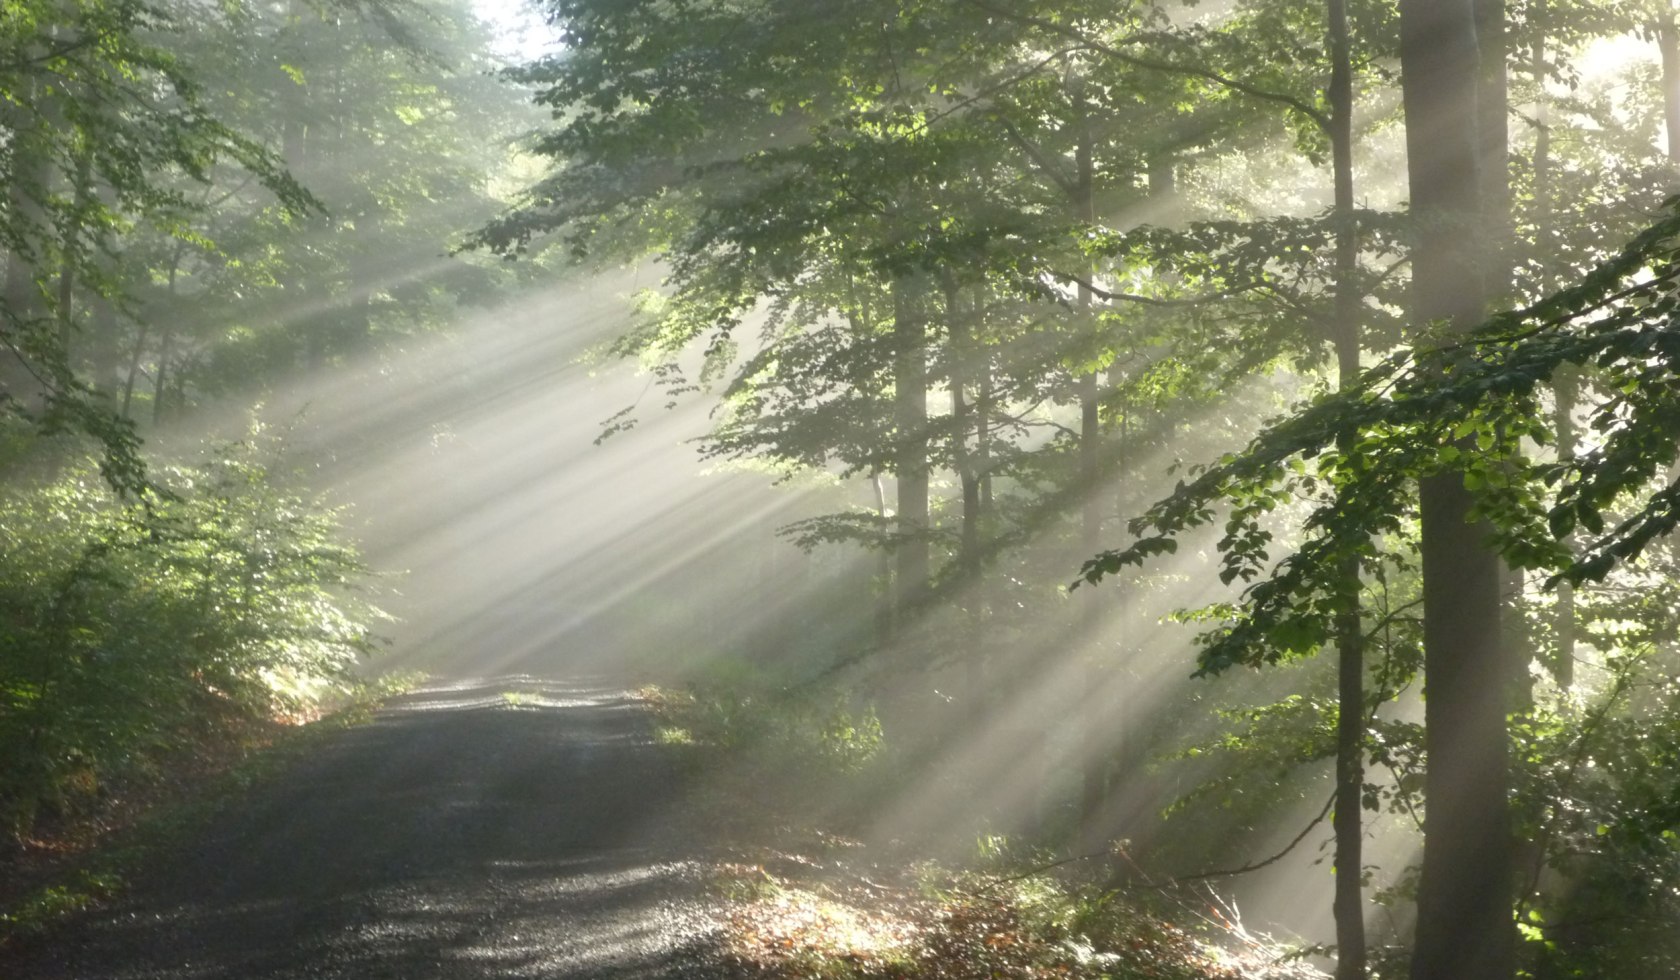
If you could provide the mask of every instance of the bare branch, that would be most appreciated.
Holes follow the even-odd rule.
[[[1302,843],[1311,832],[1327,818],[1335,802],[1335,796],[1333,792],[1319,813],[1288,845],[1268,858],[1233,869],[1215,871],[1174,878],[1172,883],[1179,884],[1217,878],[1238,876],[1262,869],[1280,861]]]

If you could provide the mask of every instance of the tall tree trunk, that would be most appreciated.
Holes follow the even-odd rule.
[[[973,409],[966,394],[972,384],[970,372],[977,358],[968,315],[961,307],[961,290],[953,275],[946,273],[944,284],[945,302],[950,341],[950,386],[953,420],[953,459],[960,483],[962,502],[958,562],[965,579],[972,580],[978,569],[981,507],[980,482],[969,440],[976,427]]]
[[[1680,29],[1676,25],[1674,16],[1671,11],[1658,23],[1656,32],[1662,67],[1662,86],[1665,113],[1667,154],[1670,161],[1680,163]]]
[[[175,327],[172,323],[165,326],[161,334],[153,388],[152,422],[154,426],[161,425],[165,417],[165,405],[170,377],[170,362],[174,356]]]
[[[1536,250],[1543,256],[1550,245],[1552,229],[1552,172],[1549,100],[1546,86],[1549,73],[1547,39],[1548,3],[1544,0],[1536,0],[1530,12],[1534,34],[1529,69],[1536,92],[1535,123],[1535,141],[1532,160]],[[1557,641],[1550,669],[1557,684],[1566,689],[1573,685],[1575,633],[1574,585],[1564,580],[1557,585],[1553,622]],[[1559,369],[1553,380],[1554,399],[1554,426],[1558,460],[1563,461],[1575,456],[1578,443],[1573,417],[1579,386],[1579,369],[1566,365]],[[1542,281],[1542,292],[1550,290],[1549,277]]]
[[[1556,588],[1556,603],[1554,611],[1554,624],[1556,643],[1551,672],[1559,687],[1566,690],[1573,686],[1574,677],[1576,634],[1575,588],[1567,581],[1561,581]],[[1560,462],[1572,459],[1577,453],[1579,440],[1573,417],[1578,395],[1579,369],[1571,365],[1563,365],[1553,379],[1555,402],[1555,425],[1557,457]]]
[[[1101,608],[1095,594],[1086,598],[1080,611],[1084,619],[1080,648],[1085,676],[1079,759],[1081,775],[1078,821],[1082,850],[1093,850],[1100,835],[1099,816],[1107,791],[1108,761],[1108,729],[1115,721],[1105,709],[1109,702],[1102,695],[1105,686],[1100,663]],[[1097,546],[1102,534],[1102,504],[1099,490],[1103,470],[1099,372],[1091,368],[1078,379],[1080,414],[1080,545],[1085,551]],[[1075,220],[1088,229],[1096,226],[1095,148],[1082,91],[1076,96],[1074,124],[1077,130],[1072,203]],[[1077,301],[1082,355],[1089,356],[1095,348],[1094,295],[1090,285],[1082,281],[1078,286]],[[1087,278],[1095,272],[1093,268],[1081,270]]]
[[[144,319],[139,322],[124,380],[119,412],[123,419],[132,419],[132,401],[135,387],[149,332],[149,321]]]
[[[968,338],[977,355],[970,365],[976,389],[974,409],[975,448],[970,460],[975,473],[976,510],[983,518],[993,513],[992,446],[993,379],[990,359],[981,352],[982,343],[975,340],[974,331],[984,325],[987,297],[984,285],[977,285],[974,289]],[[990,652],[989,647],[987,655],[970,659],[969,684],[974,693],[971,700],[977,711],[982,711],[991,687],[988,679]],[[977,569],[971,618],[977,631],[983,631],[991,609],[992,597],[987,582]]]
[[[981,706],[986,699],[986,645],[983,639],[983,598],[981,589],[980,528],[982,513],[981,475],[976,465],[976,451],[970,447],[970,438],[984,423],[977,424],[975,410],[967,395],[973,384],[972,376],[982,357],[974,341],[972,315],[962,308],[960,285],[948,270],[943,278],[949,335],[950,387],[953,419],[952,452],[961,490],[961,526],[957,561],[967,613],[962,627],[967,633],[963,644],[967,711],[974,723],[981,721]]]
[[[990,514],[994,509],[994,499],[992,447],[992,416],[995,400],[994,385],[990,363],[981,363],[979,367],[980,374],[976,404],[978,416],[977,427],[977,466],[980,477],[980,512]]]
[[[1485,522],[1470,523],[1472,500],[1461,474],[1449,472],[1423,480],[1420,487],[1426,688],[1427,813],[1412,980],[1504,980],[1513,976],[1515,951],[1511,907],[1513,856],[1507,793],[1509,774],[1506,723],[1508,669],[1501,650],[1500,558],[1487,544],[1490,529]],[[1414,314],[1420,327],[1443,320],[1460,330],[1471,330],[1484,315],[1486,256],[1467,226],[1483,213],[1477,106],[1481,72],[1473,0],[1401,0],[1401,61],[1411,207],[1415,221],[1413,262]],[[1473,441],[1459,449],[1474,455]]]
[[[894,417],[896,436],[897,531],[902,537],[896,548],[895,615],[901,620],[924,596],[931,568],[931,547],[927,533],[930,523],[927,388],[927,328],[923,276],[901,276],[893,281],[895,366]]]
[[[71,191],[72,209],[64,226],[56,287],[57,343],[67,372],[77,368],[79,349],[74,307],[77,253],[81,250],[84,212],[91,203],[91,181],[92,153],[84,146],[75,152],[74,186]]]
[[[1336,980],[1364,980],[1367,970],[1362,876],[1365,715],[1364,678],[1364,649],[1359,558],[1344,559],[1339,576],[1343,593],[1335,625],[1338,666],[1338,711],[1335,800],[1333,819],[1335,842],[1335,891],[1333,901],[1337,951]],[[1332,334],[1341,388],[1352,387],[1360,375],[1360,312],[1364,300],[1358,290],[1359,235],[1355,210],[1352,119],[1354,98],[1351,37],[1346,0],[1328,0],[1327,17],[1332,70],[1328,93],[1334,188],[1335,274]],[[1355,453],[1353,445],[1340,446],[1343,453]]]
[[[89,300],[91,320],[88,341],[90,364],[90,380],[96,391],[108,396],[115,396],[123,377],[121,344],[122,323],[116,307],[108,298],[95,294]]]
[[[6,203],[16,222],[37,234],[23,237],[7,255],[0,313],[0,337],[5,349],[0,351],[0,398],[10,400],[15,406],[31,413],[44,407],[47,391],[45,370],[38,357],[40,321],[46,309],[36,279],[41,256],[39,250],[46,231],[46,217],[41,201],[45,198],[50,172],[48,158],[38,136],[42,122],[32,111],[36,85],[28,80],[20,93],[22,105],[6,107],[5,123],[13,146]],[[17,53],[25,59],[35,56],[35,49],[26,47]]]
[[[133,394],[143,357],[153,315],[149,314],[140,322],[127,370],[121,406],[122,418],[132,418],[131,409]],[[185,250],[185,241],[177,240],[171,256],[167,277],[166,295],[173,300],[177,278]],[[161,373],[163,369],[164,352],[160,349],[157,370]],[[158,417],[158,410],[154,402],[153,416],[154,424]],[[164,347],[167,347],[168,333],[166,329]]]
[[[1504,0],[1474,0],[1480,71],[1477,96],[1481,208],[1484,219],[1482,250],[1486,261],[1484,289],[1489,298],[1506,296],[1512,291],[1512,252],[1515,236],[1509,176],[1509,121],[1508,44]],[[1501,562],[1501,611],[1502,647],[1520,676],[1526,676],[1530,655],[1525,638],[1525,618],[1521,603],[1524,586],[1523,571]],[[1525,703],[1531,702],[1531,693],[1525,688],[1515,693]]]
[[[1479,76],[1477,86],[1478,172],[1480,176],[1480,206],[1486,222],[1484,233],[1485,274],[1484,289],[1489,297],[1503,294],[1509,290],[1511,261],[1509,253],[1514,237],[1509,176],[1509,98],[1505,0],[1473,0],[1478,53]]]
[[[982,514],[989,515],[994,513],[992,421],[995,404],[994,384],[991,361],[988,357],[980,357],[973,366],[976,374],[975,426],[976,438],[974,462],[978,478],[979,508]],[[987,307],[987,294],[983,285],[975,287],[973,307],[973,324],[976,328],[984,325]]]

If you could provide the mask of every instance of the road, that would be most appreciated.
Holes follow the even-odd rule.
[[[701,879],[703,837],[688,818],[678,760],[651,740],[647,714],[626,693],[608,687],[508,679],[434,686],[394,701],[369,724],[346,730],[227,810],[188,849],[162,856],[117,903],[68,924],[0,970],[10,979],[147,980],[306,978],[633,980],[716,975],[717,914]]]

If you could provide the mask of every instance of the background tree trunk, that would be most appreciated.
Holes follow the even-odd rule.
[[[1662,68],[1662,88],[1664,101],[1667,154],[1671,162],[1680,162],[1680,32],[1671,11],[1658,23],[1656,33]]]
[[[1421,482],[1422,552],[1426,689],[1427,815],[1412,980],[1504,980],[1514,974],[1514,932],[1511,908],[1513,858],[1507,801],[1506,662],[1501,650],[1501,559],[1487,544],[1488,526],[1469,522],[1472,501],[1461,474],[1448,472]],[[1483,212],[1478,101],[1482,72],[1473,0],[1403,0],[1401,7],[1401,61],[1411,207],[1414,223],[1414,315],[1420,327],[1443,321],[1461,330],[1473,329],[1485,314],[1487,253],[1470,229]],[[1473,455],[1473,442],[1460,448]]]
[[[1549,99],[1546,87],[1549,74],[1547,35],[1548,3],[1544,0],[1537,0],[1529,14],[1534,34],[1529,69],[1536,93],[1534,117],[1535,137],[1532,160],[1532,179],[1535,213],[1535,243],[1542,254],[1552,236],[1552,171]],[[1573,685],[1575,630],[1575,605],[1573,584],[1563,580],[1557,585],[1553,622],[1556,640],[1550,669],[1557,684],[1566,689]],[[1565,367],[1553,378],[1554,422],[1557,456],[1560,461],[1572,458],[1576,453],[1578,442],[1573,417],[1581,377],[1577,368]],[[1542,287],[1550,289],[1550,277],[1542,281]]]
[[[1080,850],[1094,852],[1102,836],[1099,817],[1107,791],[1110,729],[1119,721],[1110,713],[1100,661],[1102,622],[1101,594],[1093,592],[1081,605],[1080,643],[1085,680],[1079,754],[1080,788],[1078,819]],[[1099,493],[1103,472],[1099,371],[1090,368],[1078,378],[1078,393],[1080,408],[1080,549],[1085,552],[1100,545],[1102,530],[1102,499]],[[1072,188],[1073,218],[1091,229],[1097,225],[1095,148],[1082,91],[1076,95],[1073,124],[1076,129],[1075,172]],[[1083,340],[1096,332],[1093,291],[1088,283],[1080,283],[1077,296],[1078,321]],[[1079,350],[1083,357],[1091,345],[1081,343]],[[1087,276],[1095,275],[1093,267],[1081,270]]]
[[[1368,973],[1363,900],[1363,812],[1365,719],[1363,627],[1361,613],[1360,561],[1355,557],[1344,560],[1340,572],[1345,594],[1335,627],[1338,664],[1338,712],[1336,766],[1336,798],[1333,815],[1335,843],[1335,888],[1333,903],[1337,952],[1336,980],[1362,980]],[[1332,71],[1328,94],[1334,187],[1335,273],[1332,337],[1337,359],[1339,384],[1346,389],[1360,377],[1360,309],[1363,301],[1358,289],[1359,240],[1354,194],[1352,113],[1354,100],[1351,39],[1346,0],[1328,0],[1327,15]],[[1343,453],[1354,451],[1352,446],[1342,445]]]
[[[903,537],[895,551],[895,615],[901,620],[921,599],[925,593],[931,566],[931,547],[926,534],[930,521],[927,394],[928,375],[926,358],[927,326],[921,277],[907,276],[893,280],[895,364],[894,418],[896,433],[897,530]]]
[[[5,367],[0,373],[1,393],[24,411],[37,412],[44,406],[47,391],[42,367],[34,352],[45,306],[36,278],[42,256],[28,251],[40,245],[23,240],[7,255],[3,290],[4,318],[0,325],[6,349],[1,354]],[[50,166],[36,134],[43,121],[32,110],[36,86],[31,79],[24,86],[21,105],[8,107],[6,122],[13,145],[7,191],[8,207],[21,225],[45,235],[47,218],[41,205],[50,175]],[[16,53],[22,58],[33,57],[33,49],[26,48]]]

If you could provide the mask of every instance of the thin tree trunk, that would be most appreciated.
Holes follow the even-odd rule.
[[[978,412],[977,435],[977,467],[979,475],[980,511],[984,514],[992,513],[995,505],[992,465],[990,412],[994,401],[993,383],[989,365],[983,365],[976,406]]]
[[[95,294],[88,299],[90,310],[90,328],[88,337],[90,381],[95,390],[107,396],[114,395],[122,378],[121,322],[117,309],[108,298]]]
[[[169,363],[173,356],[174,338],[175,330],[172,324],[164,328],[161,334],[153,388],[152,423],[155,427],[164,421],[165,404],[169,374]]]
[[[1336,980],[1365,980],[1367,965],[1363,896],[1363,813],[1365,720],[1364,655],[1359,558],[1350,556],[1341,566],[1342,603],[1335,625],[1338,666],[1338,714],[1336,768],[1336,799],[1333,815],[1335,843],[1335,891],[1333,901],[1337,951]],[[1327,11],[1332,70],[1328,93],[1334,186],[1335,264],[1333,341],[1336,352],[1340,387],[1347,389],[1357,382],[1360,372],[1360,312],[1362,301],[1357,282],[1359,239],[1355,209],[1352,118],[1354,99],[1351,38],[1346,0],[1329,0]],[[1344,454],[1357,451],[1350,445],[1341,446]]]
[[[961,308],[961,290],[953,275],[947,272],[944,278],[945,301],[949,333],[950,385],[953,420],[953,460],[961,486],[961,526],[957,562],[967,614],[962,625],[967,633],[963,646],[968,713],[977,724],[986,694],[985,646],[983,635],[980,550],[981,478],[976,466],[976,452],[970,448],[970,435],[978,428],[975,411],[966,394],[973,382],[970,376],[981,357],[973,340],[971,316]]]
[[[136,382],[149,332],[149,320],[141,320],[138,325],[134,346],[127,367],[120,407],[120,416],[125,419],[131,419],[132,400]]]
[[[883,645],[890,640],[892,631],[894,590],[892,580],[893,567],[892,552],[883,546],[878,551],[877,579],[880,587],[876,610],[876,642]],[[870,485],[873,493],[877,515],[885,525],[888,515],[888,510],[881,472],[875,469],[870,475]]]
[[[1509,779],[1506,722],[1508,668],[1501,650],[1500,558],[1487,544],[1490,529],[1485,522],[1471,523],[1472,498],[1460,473],[1448,472],[1423,480],[1420,487],[1426,688],[1427,815],[1411,978],[1415,980],[1506,980],[1514,975],[1514,931],[1511,908],[1513,857],[1507,797]],[[1464,332],[1479,324],[1486,305],[1486,255],[1465,224],[1483,213],[1477,105],[1482,72],[1472,0],[1401,0],[1401,61],[1411,207],[1415,220],[1413,263],[1414,315],[1420,327],[1443,320]],[[1475,454],[1474,442],[1465,442],[1460,451]]]
[[[1505,0],[1473,0],[1479,51],[1478,113],[1480,193],[1484,222],[1482,250],[1486,264],[1484,288],[1489,299],[1509,295],[1512,290],[1512,252],[1515,236],[1509,176],[1509,125],[1508,44],[1506,30]],[[1524,587],[1523,571],[1501,561],[1501,643],[1519,677],[1527,677],[1527,661],[1532,658],[1525,641],[1525,618],[1521,604]],[[1532,692],[1524,686],[1513,692],[1518,703],[1531,703]]]
[[[41,256],[29,250],[40,245],[24,236],[7,256],[3,289],[4,319],[0,321],[0,340],[4,340],[3,360],[5,369],[0,372],[0,397],[29,412],[44,407],[47,391],[43,366],[39,363],[35,336],[43,310],[43,301],[35,280]],[[39,141],[40,119],[30,114],[37,88],[31,79],[22,86],[21,105],[8,107],[5,119],[12,143],[13,168],[7,205],[19,224],[44,236],[45,214],[41,204],[49,177],[48,159]],[[24,58],[34,57],[35,49],[26,47],[18,53]]]
[[[1109,700],[1103,696],[1105,677],[1098,661],[1101,650],[1101,608],[1095,594],[1085,599],[1080,612],[1084,618],[1081,647],[1084,684],[1079,761],[1081,777],[1078,818],[1081,850],[1094,851],[1100,836],[1099,816],[1107,791],[1108,763],[1108,730],[1116,721],[1106,709]],[[1080,414],[1080,545],[1086,551],[1098,546],[1102,532],[1102,502],[1099,492],[1103,468],[1099,372],[1092,368],[1078,378]],[[1076,94],[1074,125],[1077,131],[1072,190],[1073,217],[1087,229],[1097,226],[1094,145],[1082,89]],[[1080,353],[1088,357],[1095,349],[1094,294],[1088,282],[1079,283],[1077,295],[1078,320],[1082,341]],[[1086,278],[1094,274],[1094,268],[1083,269]]]
[[[972,580],[976,572],[979,555],[979,523],[981,514],[980,481],[969,442],[970,434],[975,428],[974,412],[968,400],[967,391],[971,384],[969,373],[975,354],[968,317],[961,308],[961,292],[953,275],[945,275],[945,299],[948,328],[950,332],[950,385],[953,419],[953,459],[960,483],[962,504],[958,563],[966,579]]]
[[[1533,191],[1535,203],[1535,243],[1542,256],[1549,247],[1552,230],[1552,169],[1548,95],[1546,85],[1549,72],[1546,36],[1548,5],[1545,0],[1537,0],[1530,14],[1535,34],[1531,52],[1530,71],[1536,90],[1535,125],[1536,133],[1533,154]],[[1551,672],[1557,684],[1565,690],[1573,685],[1576,620],[1574,587],[1564,580],[1556,586],[1553,622],[1556,638],[1556,648],[1552,659]],[[1557,454],[1560,462],[1573,458],[1577,450],[1578,440],[1573,417],[1580,379],[1577,367],[1565,365],[1552,379],[1555,399],[1554,420]],[[1549,281],[1542,281],[1542,291],[1550,287]],[[1675,135],[1671,128],[1670,144],[1672,148]],[[1668,75],[1665,60],[1665,93]]]
[[[155,374],[152,413],[152,422],[155,427],[163,422],[169,369],[169,362],[173,356],[173,350],[176,327],[173,313],[175,293],[179,265],[180,251],[178,246],[175,260],[172,264],[169,273],[166,293],[171,299],[171,317],[161,334]]]
[[[991,470],[991,413],[993,396],[991,363],[974,331],[983,325],[986,306],[986,293],[983,284],[974,288],[967,339],[975,354],[967,370],[973,374],[976,396],[972,410],[976,444],[969,461],[975,476],[973,488],[975,511],[981,521],[991,514],[994,503]],[[990,645],[982,642],[977,652],[969,658],[968,682],[971,692],[971,704],[977,713],[983,712],[990,695],[990,661],[992,654]],[[970,620],[977,636],[984,637],[991,606],[989,583],[977,567],[972,588]],[[983,529],[977,520],[975,532],[977,550]],[[969,488],[965,485],[965,508]]]
[[[1554,618],[1556,646],[1551,672],[1559,687],[1566,690],[1573,686],[1574,677],[1576,634],[1576,617],[1574,588],[1568,581],[1562,581],[1557,585]],[[1579,372],[1573,365],[1563,365],[1553,379],[1555,399],[1555,427],[1558,461],[1571,460],[1577,453],[1579,440],[1573,417],[1578,394]]]
[[[930,518],[930,479],[928,453],[927,368],[926,356],[927,328],[920,277],[906,276],[893,280],[895,365],[894,417],[896,433],[897,532],[902,536],[896,548],[895,617],[901,620],[924,596],[931,568],[931,547],[927,534]]]
[[[1477,116],[1481,210],[1486,217],[1483,248],[1486,264],[1484,289],[1490,297],[1509,291],[1511,262],[1509,253],[1514,237],[1509,176],[1509,107],[1505,0],[1473,0],[1478,51]]]
[[[132,399],[150,328],[151,317],[147,316],[139,322],[138,330],[127,370],[121,406],[121,414],[124,419],[131,418]],[[185,243],[177,240],[172,254],[168,274],[168,295],[173,298],[176,279],[184,253]],[[154,422],[156,417],[156,410],[154,406]],[[160,352],[160,365],[163,358]]]
[[[56,288],[56,313],[59,349],[66,370],[74,370],[77,360],[77,342],[74,305],[76,281],[76,254],[82,246],[81,239],[83,213],[90,203],[90,187],[92,160],[91,153],[84,147],[76,152],[76,168],[72,193],[72,210],[64,230]]]

